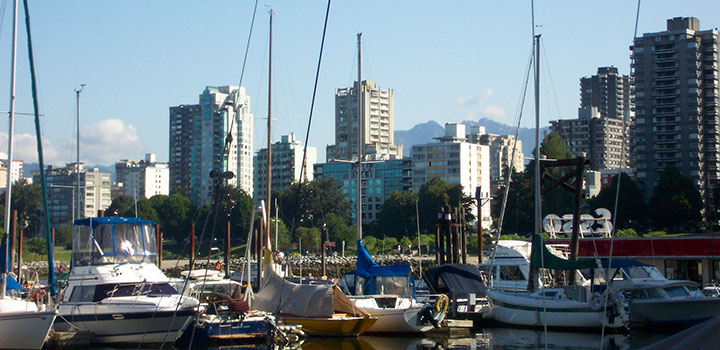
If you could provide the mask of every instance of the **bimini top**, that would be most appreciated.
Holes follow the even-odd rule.
[[[75,231],[73,237],[73,247],[72,260],[73,266],[131,263],[154,263],[157,255],[157,249],[156,226],[154,222],[136,218],[112,217],[101,217],[75,220]]]
[[[99,225],[103,224],[126,223],[144,223],[154,225],[156,224],[152,221],[146,220],[138,218],[126,217],[96,217],[92,218],[79,219],[74,221],[74,225],[81,226],[92,226],[93,228]]]
[[[363,295],[390,294],[415,297],[414,278],[411,274],[411,269],[409,264],[401,264],[382,266],[375,263],[362,243],[362,240],[357,240],[357,260],[356,269],[345,274],[341,279],[341,284],[347,292],[353,295]]]

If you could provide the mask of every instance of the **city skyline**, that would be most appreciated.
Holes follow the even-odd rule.
[[[121,158],[141,158],[144,153],[157,153],[159,161],[168,161],[167,108],[192,101],[205,86],[238,85],[254,1],[242,3],[184,4],[173,7],[155,4],[82,3],[47,3],[31,6],[32,28],[46,153],[48,161],[57,164],[74,161],[75,113],[75,91],[83,83],[87,85],[81,95],[81,161],[87,164],[110,164]],[[493,4],[461,2],[445,7],[428,2],[402,3],[365,2],[332,4],[309,145],[319,148],[318,159],[324,159],[325,146],[333,143],[334,89],[351,86],[356,79],[355,34],[363,31],[363,78],[395,91],[395,130],[404,130],[429,120],[446,123],[487,117],[510,125],[514,121],[531,46],[530,3]],[[598,66],[616,66],[621,74],[629,74],[629,61],[637,2],[612,1],[599,4],[578,4],[571,2],[535,4],[537,32],[543,35],[541,125],[555,119],[575,117],[580,103],[579,79],[594,74]],[[304,141],[326,2],[272,4],[276,14],[273,109],[274,127],[273,142],[293,131]],[[267,8],[259,2],[243,85],[252,99],[255,119],[267,118]],[[664,30],[667,18],[696,16],[704,29],[716,28],[720,22],[720,3],[697,1],[683,2],[658,1],[642,4],[637,34]],[[0,104],[9,94],[11,4],[5,4],[0,30],[0,73]],[[21,24],[18,37],[17,112],[31,113],[25,32]],[[15,158],[31,162],[36,161],[32,117],[19,116],[16,122]],[[266,144],[263,120],[256,120],[253,152]],[[531,96],[527,97],[523,126],[532,126]],[[7,147],[7,126],[0,126],[0,152]],[[20,8],[19,23],[25,18]]]

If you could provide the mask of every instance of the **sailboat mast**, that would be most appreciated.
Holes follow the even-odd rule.
[[[76,189],[75,187],[76,195],[76,213],[77,217],[73,217],[73,221],[80,218],[82,214],[81,209],[80,200],[81,196],[80,185],[80,123],[80,93],[84,88],[85,84],[81,84],[80,90],[75,90],[76,94],[76,122],[77,126],[76,143]]]
[[[14,114],[15,114],[15,80],[16,67],[17,11],[18,0],[15,0],[13,4],[13,26],[12,43],[10,100],[9,115],[8,144],[7,175],[7,181],[4,219],[5,225],[5,251],[1,253],[5,255],[5,260],[6,264],[2,271],[2,280],[0,283],[0,298],[5,298],[6,292],[6,282],[7,272],[12,268],[8,266],[10,261],[9,256],[14,253],[9,250],[9,245],[7,241],[11,233],[10,228],[11,198],[12,174],[13,152]]]
[[[358,57],[358,83],[356,92],[358,100],[357,102],[358,108],[358,154],[357,180],[356,189],[356,217],[357,237],[358,241],[362,239],[362,169],[363,147],[364,143],[363,136],[364,136],[362,107],[363,99],[362,74],[362,48],[361,44],[362,38],[362,33],[357,33]]]
[[[271,203],[271,164],[272,152],[271,147],[272,143],[271,134],[271,102],[272,96],[271,92],[272,86],[272,32],[273,10],[270,10],[269,35],[269,63],[268,61],[269,68],[268,97],[267,141],[266,166],[266,194],[267,212],[265,216],[266,218],[266,229],[265,231],[268,236],[270,235],[270,227],[271,217],[270,213]]]
[[[542,203],[541,198],[541,181],[540,146],[540,109],[539,97],[540,79],[540,66],[539,62],[540,58],[540,35],[536,35],[535,38],[535,75],[534,79],[535,89],[535,120],[536,124],[535,135],[536,140],[535,155],[535,193],[534,232],[538,235],[542,233],[540,221],[541,213],[541,207]]]

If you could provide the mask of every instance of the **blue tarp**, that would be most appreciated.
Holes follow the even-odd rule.
[[[608,259],[602,259],[601,262],[602,267],[607,268],[609,263],[613,266],[610,267],[615,268],[621,268],[637,266],[651,266],[649,265],[635,260],[627,259],[612,259],[612,260],[611,264]]]
[[[0,244],[0,273],[4,273],[8,271],[7,262],[8,247],[5,243],[5,239],[3,238],[1,243]]]
[[[410,265],[408,264],[402,264],[385,266],[381,266],[374,262],[366,249],[362,243],[362,240],[358,240],[357,255],[357,261],[355,273],[358,276],[367,278],[381,276],[409,276],[411,272]]]
[[[90,226],[95,227],[102,224],[130,223],[145,223],[155,225],[155,222],[147,220],[137,218],[127,217],[96,217],[92,218],[79,219],[74,221],[74,225],[83,226]]]
[[[11,290],[24,290],[25,288],[16,281],[12,276],[8,275],[7,278],[6,285],[6,289]]]

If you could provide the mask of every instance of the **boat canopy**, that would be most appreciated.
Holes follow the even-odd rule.
[[[433,267],[426,272],[424,278],[426,282],[431,288],[433,293],[451,293],[456,296],[460,296],[475,292],[478,296],[484,296],[486,287],[482,280],[481,274],[479,270],[476,266],[463,264],[447,264]]]
[[[591,258],[572,260],[560,258],[549,251],[545,245],[542,237],[537,234],[533,236],[532,259],[532,264],[536,267],[557,270],[575,270],[589,268],[593,268],[595,265],[595,260]]]
[[[136,218],[108,217],[90,218],[76,220],[74,224],[76,229],[73,238],[73,257],[72,261],[74,266],[128,263],[154,263],[157,255],[156,226],[154,222]]]
[[[602,259],[601,262],[602,267],[605,268],[611,267],[612,268],[623,268],[641,266],[650,266],[650,265],[640,262],[636,260],[628,259],[612,259],[612,262],[608,259]]]
[[[409,264],[399,264],[382,266],[375,263],[367,250],[362,243],[362,240],[358,240],[356,269],[345,274],[341,280],[344,288],[352,295],[366,295],[389,294],[414,297],[414,278],[411,273],[411,269]]]
[[[263,268],[265,274],[262,287],[253,297],[251,307],[253,309],[272,313],[308,317],[330,317],[337,313],[343,313],[366,316],[368,314],[353,306],[344,293],[335,285],[316,285],[298,284],[285,280],[274,271],[270,263],[266,263]]]

